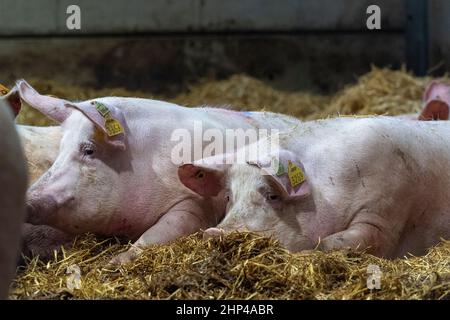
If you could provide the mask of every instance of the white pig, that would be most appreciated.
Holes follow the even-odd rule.
[[[133,258],[140,249],[150,244],[164,243],[205,228],[213,226],[222,218],[225,208],[222,198],[206,199],[197,196],[180,184],[177,175],[178,164],[174,163],[172,157],[174,149],[179,143],[171,140],[173,133],[181,128],[195,139],[195,122],[201,122],[204,134],[209,129],[222,134],[227,128],[244,129],[291,127],[297,125],[298,121],[288,116],[265,113],[243,113],[211,108],[187,108],[169,103],[147,99],[108,97],[80,102],[72,102],[39,94],[23,80],[17,85],[21,99],[51,118],[62,124],[63,133],[59,154],[52,167],[29,188],[27,203],[29,223],[49,225],[71,234],[90,232],[102,235],[122,236],[131,240],[137,240],[132,250],[118,257],[115,262],[125,262]],[[200,141],[200,147],[210,146],[210,141]]]
[[[275,236],[290,250],[297,251],[319,247],[325,250],[346,248],[367,249],[375,255],[390,258],[401,257],[408,253],[419,255],[425,253],[428,248],[438,243],[441,238],[450,238],[450,142],[450,127],[447,122],[406,121],[387,117],[375,117],[358,119],[341,118],[304,123],[297,129],[282,135],[280,149],[249,160],[247,164],[220,164],[225,157],[214,157],[179,167],[179,175],[181,182],[194,191],[207,198],[225,192],[228,202],[226,216],[217,227],[206,230],[206,236],[234,230],[245,229]]]

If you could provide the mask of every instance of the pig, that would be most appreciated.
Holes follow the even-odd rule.
[[[450,86],[438,81],[434,80],[427,87],[424,93],[423,98],[424,106],[423,110],[419,116],[419,120],[448,120],[449,116],[450,100]]]
[[[19,138],[14,127],[13,118],[11,113],[3,100],[0,100],[0,148],[1,152],[0,163],[0,184],[1,188],[0,197],[0,299],[7,299],[10,282],[15,273],[15,269],[18,257],[20,237],[20,229],[25,217],[25,198],[27,182],[27,177],[24,157]]]
[[[19,126],[19,132],[25,147],[29,165],[30,179],[32,183],[46,171],[55,160],[59,151],[59,145],[62,135],[62,130],[60,126],[50,127],[45,127]],[[199,118],[213,114],[213,124],[227,118],[238,119],[236,126],[246,127],[253,126],[257,126],[264,127],[266,122],[270,123],[269,127],[275,127],[296,126],[299,121],[287,116],[276,115],[272,113],[243,113],[239,114],[235,112],[225,110],[204,108],[197,108],[195,110]],[[28,248],[24,251],[31,252],[39,252],[40,255],[51,253],[55,248],[62,244],[69,243],[73,237],[70,235],[81,233],[81,230],[70,230],[71,234],[62,231],[48,226],[35,226],[29,224],[25,226],[24,242]],[[53,112],[49,110],[55,103],[62,107],[64,103],[70,103],[61,99],[38,95],[34,95],[35,100],[30,100],[36,104],[30,106],[35,107],[42,111],[46,109],[45,114],[52,116]],[[142,247],[147,243],[160,242],[152,238],[146,240],[141,237],[136,244],[135,248]],[[153,102],[149,100],[143,100],[133,99],[136,103],[141,102],[142,106],[151,108],[160,102]],[[41,201],[39,200],[31,200],[29,204],[29,212],[35,212],[33,204]],[[103,234],[116,235],[114,228],[113,230],[100,230],[99,233]],[[51,244],[49,247],[44,246],[40,251],[38,246],[36,245],[36,241]],[[130,257],[136,256],[133,252],[123,255],[123,261],[125,261]],[[170,181],[171,172],[168,172],[166,181]],[[135,240],[136,234],[131,236],[127,235],[125,236]],[[152,230],[150,234],[156,234],[157,227]],[[48,103],[49,108],[42,107],[44,103]],[[156,211],[158,216],[162,216],[161,211]],[[15,91],[19,96],[20,92],[18,87]],[[157,204],[159,200],[159,196],[155,196]],[[95,232],[89,228],[85,228],[84,230]],[[60,240],[51,239],[55,236]],[[121,100],[118,98],[113,98],[117,101]],[[138,248],[132,250],[139,252]],[[223,129],[223,124],[218,125]],[[116,261],[121,262],[120,257]],[[128,219],[125,214],[124,220]],[[35,222],[33,223],[46,223],[44,222]],[[175,237],[171,235],[169,239]],[[36,195],[36,192],[30,194]],[[39,198],[35,196],[31,198]],[[158,207],[155,203],[154,207]]]
[[[59,146],[62,135],[62,131],[60,126],[48,126],[44,127],[21,125],[17,125],[17,129],[23,146],[24,147],[28,165],[28,170],[29,184],[34,183],[42,174],[48,170],[57,157],[59,150]],[[422,112],[395,116],[407,120],[448,120],[449,115],[450,97],[450,87],[437,81],[432,81],[427,87],[423,96],[423,102],[424,106]],[[5,95],[8,99],[16,117],[20,111],[21,107],[20,97],[16,88],[11,91],[4,86],[0,84],[0,93]]]
[[[23,146],[25,150],[25,154],[27,159],[29,184],[33,183],[48,170],[56,158],[59,152],[59,147],[62,135],[62,130],[60,126],[47,126],[43,127],[23,125],[16,125]],[[409,120],[448,120],[450,100],[449,86],[433,80],[427,88],[423,96],[424,106],[422,112],[395,116],[402,119]],[[21,107],[20,97],[16,88],[10,91],[5,87],[0,85],[1,92],[7,96],[16,117],[20,111]]]
[[[186,129],[187,133],[195,135],[195,121],[200,121],[205,130],[217,130],[221,133],[230,128],[242,129],[287,128],[295,126],[300,122],[288,116],[262,112],[243,113],[213,108],[188,108],[161,101],[133,98],[106,97],[80,102],[72,102],[40,94],[24,81],[19,81],[17,87],[21,99],[57,122],[61,123],[62,135],[59,154],[48,171],[31,186],[27,194],[27,222],[36,225],[45,224],[72,235],[88,232],[106,236],[118,236],[135,242],[132,248],[113,259],[112,263],[124,263],[136,257],[144,246],[165,243],[187,234],[216,225],[224,213],[226,205],[221,197],[202,198],[187,189],[179,182],[177,174],[178,163],[173,163],[172,152],[178,144],[170,139],[176,129]],[[202,151],[210,143],[201,140]],[[202,154],[198,155],[194,154],[194,158],[201,158]]]
[[[449,120],[450,96],[450,86],[447,85],[436,80],[434,80],[429,84],[428,84],[423,94],[422,101],[422,110],[418,113],[413,113],[403,114],[395,116],[397,118],[408,120],[430,121],[431,120]]]
[[[436,81],[438,80],[434,80],[428,84],[423,94],[422,101],[422,110],[418,113],[413,113],[394,116],[406,120],[417,120],[421,121],[440,120],[449,120],[450,102],[450,86],[442,82]]]
[[[340,118],[307,122],[295,129],[281,134],[279,147],[247,159],[247,163],[226,164],[224,159],[237,157],[232,154],[218,155],[180,166],[178,172],[180,181],[189,189],[206,198],[223,194],[228,205],[224,219],[216,227],[205,230],[205,238],[219,235],[235,230],[249,230],[276,237],[287,249],[295,252],[317,248],[324,250],[345,249],[365,250],[377,256],[388,258],[404,257],[407,253],[420,255],[443,238],[450,238],[450,199],[447,194],[450,187],[450,127],[446,121],[406,121],[392,117],[354,118]],[[264,140],[259,140],[257,146],[268,143]]]

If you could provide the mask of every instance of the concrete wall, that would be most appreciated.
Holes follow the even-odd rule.
[[[41,0],[37,1],[17,0],[0,0],[0,82],[9,83],[18,78],[52,78],[64,83],[94,86],[121,86],[161,93],[173,93],[183,90],[203,77],[224,78],[235,73],[246,73],[264,80],[279,88],[290,90],[304,89],[319,92],[335,91],[370,69],[370,65],[398,67],[406,61],[405,27],[407,18],[404,0],[150,0]],[[450,15],[450,0],[430,0],[432,23],[431,65],[441,62],[438,71],[450,70],[448,23]],[[371,4],[378,4],[382,11],[382,31],[370,31],[366,29],[366,7]],[[74,3],[81,7],[82,27],[78,32],[66,29],[66,7]]]
[[[436,74],[440,74],[444,72],[450,72],[450,1],[446,0],[430,0],[430,21],[429,19],[430,26],[430,67],[434,72]]]
[[[132,0],[40,0],[36,1],[22,0],[0,0],[0,35],[34,35],[79,33],[84,34],[117,34],[163,32],[207,32],[252,31],[331,30],[366,30],[366,9],[370,4],[377,3],[382,9],[383,30],[398,30],[405,26],[405,8],[403,0],[279,0]],[[78,31],[71,31],[66,28],[66,8],[72,4],[80,5],[82,15],[82,29]]]
[[[305,89],[320,92],[334,91],[346,84],[355,80],[356,76],[368,71],[370,63],[383,66],[399,67],[403,59],[404,45],[403,38],[394,34],[388,35],[379,34],[369,38],[358,34],[348,34],[337,37],[329,34],[318,37],[314,35],[300,35],[295,37],[280,35],[256,35],[225,37],[206,36],[112,37],[35,39],[31,38],[3,40],[1,44],[0,59],[0,82],[10,83],[17,78],[28,78],[32,77],[57,80],[64,83],[94,86],[122,86],[159,93],[173,93],[183,90],[203,77],[224,78],[236,73],[245,73],[264,80],[277,88],[289,90]]]

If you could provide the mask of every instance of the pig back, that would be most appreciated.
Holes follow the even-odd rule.
[[[448,193],[450,185],[450,127],[447,122],[416,122],[386,117],[348,120],[332,120],[304,125],[303,134],[296,138],[295,147],[303,163],[314,191],[334,207],[338,227],[336,231],[340,231],[355,221],[379,221],[384,230],[395,238],[392,256],[398,256],[406,252],[422,253],[429,246],[438,242],[440,237],[450,238],[450,203]],[[325,206],[318,200],[316,205],[318,212]]]

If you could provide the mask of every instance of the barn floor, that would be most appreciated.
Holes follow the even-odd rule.
[[[445,241],[430,250],[426,256],[389,261],[363,253],[338,251],[329,253],[314,251],[292,254],[280,247],[276,241],[249,233],[233,233],[222,239],[201,240],[201,235],[197,234],[179,240],[169,245],[149,247],[136,261],[117,269],[106,266],[109,259],[129,246],[116,239],[99,239],[91,235],[81,236],[73,243],[73,247],[65,249],[49,261],[42,261],[35,257],[19,270],[11,291],[11,299],[237,299],[450,299],[450,241]],[[320,96],[297,92],[284,92],[275,90],[261,82],[243,75],[236,75],[227,80],[219,81],[205,81],[192,87],[190,91],[174,97],[161,97],[142,92],[131,92],[121,88],[96,90],[58,85],[52,82],[28,79],[40,92],[76,100],[108,95],[136,96],[170,100],[180,104],[192,106],[205,104],[216,105],[230,105],[239,110],[264,110],[287,113],[307,120],[329,116],[359,114],[382,114],[393,115],[420,111],[421,98],[425,85],[431,79],[411,77],[407,72],[373,68],[371,72],[359,78],[357,83],[344,89],[332,96]],[[19,119],[20,123],[43,125],[51,123],[35,112],[25,107]],[[368,265],[377,265],[381,272],[381,289],[367,289]],[[80,271],[80,283],[76,278],[74,271],[78,267]]]

